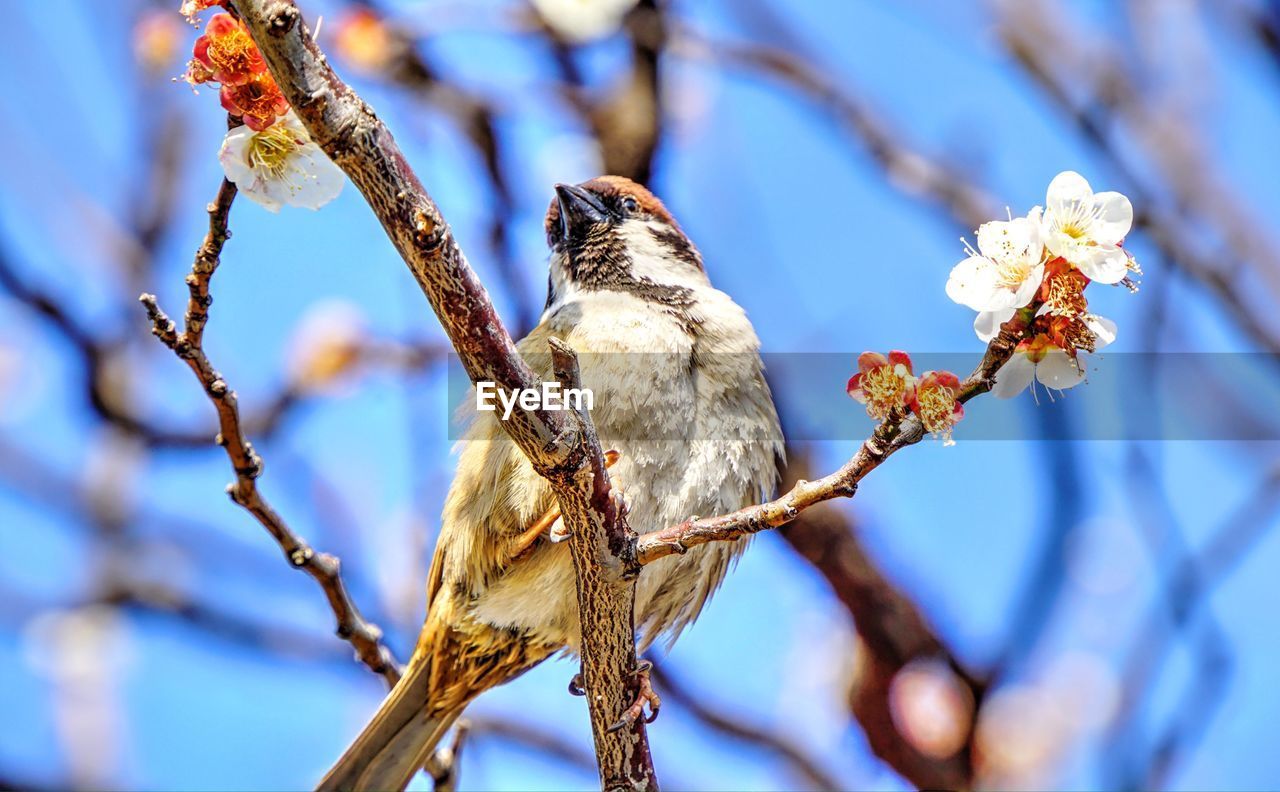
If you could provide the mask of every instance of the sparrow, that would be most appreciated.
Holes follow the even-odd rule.
[[[729,512],[771,497],[777,486],[784,443],[753,328],[741,306],[710,284],[700,253],[662,203],[648,189],[623,177],[604,176],[576,185],[557,185],[544,223],[550,252],[547,302],[538,325],[517,346],[543,381],[553,380],[547,339],[558,337],[578,352],[582,386],[593,393],[591,416],[632,527],[643,534],[694,516]],[[427,617],[404,674],[365,728],[319,784],[319,790],[402,790],[466,706],[483,691],[513,679],[559,651],[577,654],[580,640],[574,572],[551,490],[501,428],[501,413],[476,411],[459,445],[458,468],[444,505],[440,534],[428,578]],[[707,543],[645,565],[636,583],[634,616],[640,652],[661,638],[669,645],[696,619],[747,541]]]

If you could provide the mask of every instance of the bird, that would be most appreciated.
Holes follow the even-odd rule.
[[[543,381],[553,380],[548,339],[558,338],[578,352],[581,386],[591,392],[590,413],[631,526],[639,531],[660,529],[694,516],[726,513],[770,498],[777,487],[785,447],[760,352],[760,342],[744,310],[710,282],[699,251],[661,201],[646,188],[624,177],[603,176],[576,185],[558,184],[544,221],[549,251],[548,297],[539,323],[516,347]],[[556,653],[578,654],[580,638],[574,572],[551,490],[501,428],[501,414],[465,406],[473,416],[458,445],[458,467],[443,507],[440,533],[427,580],[427,614],[414,651],[401,678],[364,729],[318,785],[319,790],[402,790],[465,708],[479,693],[511,680]],[[645,564],[635,584],[635,625],[641,653],[661,639],[668,646],[696,619],[748,542],[712,542]]]

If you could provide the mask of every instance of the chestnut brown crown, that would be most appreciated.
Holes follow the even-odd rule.
[[[678,230],[678,224],[660,200],[643,186],[625,177],[604,175],[574,186],[556,185],[557,195],[551,201],[544,224],[549,246],[553,248],[561,246],[574,229],[574,221],[581,223],[593,221],[601,223],[618,222],[628,219],[655,220]],[[578,212],[566,222],[566,206],[570,206],[570,213]]]

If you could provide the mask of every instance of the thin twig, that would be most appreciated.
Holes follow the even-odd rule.
[[[816,481],[800,481],[787,493],[776,499],[719,516],[707,518],[691,518],[673,526],[642,535],[637,539],[636,559],[643,565],[669,555],[682,554],[692,547],[714,541],[731,541],[765,530],[779,527],[793,520],[806,508],[839,497],[853,497],[861,480],[896,451],[919,442],[924,436],[923,426],[914,415],[897,415],[883,422],[840,469]],[[990,343],[982,361],[961,385],[957,398],[962,403],[991,389],[996,372],[1009,359],[1022,335],[1010,323]]]
[[[678,56],[760,75],[809,100],[861,146],[896,188],[916,196],[926,196],[932,201],[947,208],[964,227],[973,228],[996,215],[994,200],[947,163],[906,145],[901,131],[891,126],[851,90],[847,80],[834,78],[831,71],[811,62],[798,53],[762,44],[725,41],[705,34],[688,25],[682,25],[676,31],[671,49]]]
[[[4,248],[0,246],[0,286],[16,301],[38,316],[73,347],[84,364],[88,405],[99,418],[149,448],[204,448],[210,439],[208,430],[165,427],[135,410],[114,392],[113,372],[117,372],[123,349],[121,339],[101,338],[80,325],[72,310],[53,294],[27,282],[20,274]],[[273,434],[289,411],[301,401],[299,392],[287,389],[269,400],[260,412],[241,419],[246,432],[260,437]]]
[[[996,3],[999,37],[1014,59],[1095,150],[1126,183],[1125,192],[1145,209],[1134,222],[1143,226],[1150,241],[1170,263],[1192,276],[1229,309],[1230,315],[1262,349],[1280,351],[1280,336],[1267,306],[1257,299],[1259,291],[1273,297],[1280,292],[1280,260],[1264,223],[1252,222],[1247,208],[1203,160],[1202,148],[1191,134],[1193,126],[1151,104],[1145,91],[1117,58],[1080,45],[1072,33],[1071,21],[1056,3],[1040,1]],[[1242,290],[1239,285],[1244,270],[1251,270],[1266,288]],[[1222,241],[1223,248],[1206,252],[1199,238],[1213,236]],[[1145,167],[1130,165],[1130,150],[1146,155]],[[1161,192],[1148,186],[1153,175],[1170,197],[1160,201]],[[1202,223],[1215,230],[1211,236],[1190,233]],[[1090,75],[1084,86],[1071,82],[1081,73]],[[1134,136],[1141,145],[1134,147],[1126,143]],[[1117,129],[1129,132],[1130,136],[1116,135]]]
[[[470,720],[460,719],[453,728],[452,737],[448,745],[438,748],[429,759],[425,769],[432,779],[434,792],[456,792],[460,775],[460,761],[462,752],[471,729]]]
[[[182,332],[160,307],[154,294],[143,294],[140,299],[151,321],[153,334],[187,363],[202,384],[217,413],[220,430],[214,441],[225,450],[236,477],[227,490],[233,501],[252,514],[279,544],[290,564],[311,576],[322,587],[337,622],[337,635],[351,643],[362,662],[392,685],[399,679],[399,665],[390,650],[382,642],[382,630],[364,618],[348,593],[340,573],[339,558],[316,551],[301,537],[294,532],[260,493],[256,481],[263,471],[263,462],[247,439],[241,423],[237,397],[206,356],[202,343],[211,298],[209,286],[229,234],[227,227],[228,215],[236,193],[235,185],[224,179],[214,201],[209,206],[209,230],[186,280],[190,292]]]

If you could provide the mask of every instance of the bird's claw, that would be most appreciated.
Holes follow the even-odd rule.
[[[653,666],[651,662],[646,660],[641,660],[637,666],[635,674],[639,682],[639,689],[635,700],[619,719],[606,730],[610,733],[615,732],[631,725],[637,720],[642,719],[646,724],[654,722],[657,718],[661,707],[661,699],[653,688],[651,682],[651,670]],[[645,707],[647,703],[649,710],[649,715],[645,716]]]
[[[587,692],[584,685],[583,678],[581,673],[577,673],[570,679],[568,686],[568,691],[571,695],[578,696],[586,696]]]
[[[527,557],[544,537],[553,544],[562,542],[570,537],[570,532],[563,520],[559,505],[552,503],[544,514],[521,533],[515,540],[510,552],[509,562],[515,562]],[[627,507],[625,501],[621,501],[621,490],[620,481],[615,477],[612,495],[619,509],[625,513]],[[621,453],[616,450],[604,451],[605,467],[610,468],[620,459]]]

